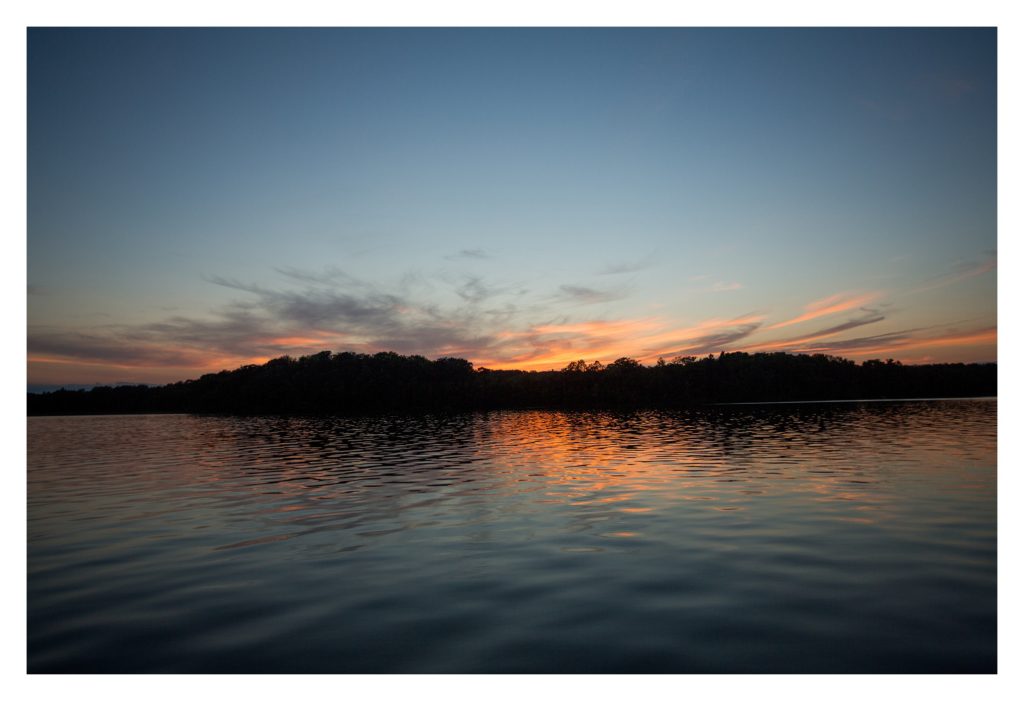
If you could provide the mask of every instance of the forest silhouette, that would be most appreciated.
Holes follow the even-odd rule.
[[[101,386],[86,390],[63,390],[28,394],[28,415],[145,413],[314,414],[464,409],[674,407],[727,402],[995,396],[997,388],[996,363],[904,365],[897,361],[868,360],[861,364],[836,356],[733,352],[699,358],[684,357],[646,367],[632,358],[621,358],[607,365],[575,361],[558,371],[536,371],[476,369],[466,359],[443,357],[436,360],[387,352],[373,354],[322,352],[297,358],[284,356],[260,365],[249,365],[163,386]]]

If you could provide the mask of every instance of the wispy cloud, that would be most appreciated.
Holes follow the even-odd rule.
[[[742,289],[743,285],[738,282],[720,281],[712,284],[711,291],[715,292],[732,291]]]
[[[443,308],[423,300],[356,282],[343,289],[333,285],[338,275],[288,273],[284,274],[301,282],[297,288],[274,288],[215,275],[205,278],[210,282],[242,293],[247,297],[205,318],[172,317],[162,321],[138,325],[115,325],[88,333],[29,329],[30,360],[67,359],[118,366],[158,365],[208,368],[228,364],[234,366],[287,353],[306,353],[316,350],[391,350],[435,356],[473,354],[489,348],[495,339],[492,335],[504,321],[515,316],[517,308],[511,304],[485,309],[480,304],[496,291],[477,277],[462,282],[455,291],[464,301],[463,306]]]
[[[701,355],[709,354],[718,351],[735,348],[737,344],[758,330],[761,326],[760,322],[744,323],[694,336],[688,343],[677,345],[673,348],[660,348],[657,355],[666,358],[673,358],[678,356]]]
[[[635,261],[623,261],[610,264],[598,273],[600,275],[616,275],[636,272],[644,270],[648,268],[654,264],[653,256],[649,256],[641,260]]]
[[[839,313],[862,307],[869,303],[878,299],[883,295],[879,292],[872,292],[860,294],[852,294],[847,292],[832,295],[808,304],[803,313],[791,319],[768,326],[767,329],[774,329],[786,327],[825,316]]]
[[[627,291],[624,287],[605,289],[599,289],[580,285],[564,284],[559,287],[557,298],[582,304],[593,304],[620,300],[627,296]]]
[[[28,335],[28,352],[38,360],[45,360],[48,356],[51,361],[56,358],[68,363],[84,362],[89,363],[118,364],[124,366],[158,366],[203,367],[210,361],[208,354],[188,347],[176,346],[169,347],[105,335],[78,333],[37,333]]]
[[[475,276],[467,277],[455,289],[456,294],[465,301],[473,304],[477,304],[486,300],[502,292],[502,290],[488,285],[481,277]]]
[[[763,315],[759,313],[751,313],[731,318],[705,320],[691,326],[663,330],[653,334],[642,342],[645,349],[645,355],[649,357],[705,354],[712,350],[734,344],[752,334],[763,325]]]
[[[938,332],[924,328],[912,329],[852,339],[827,342],[811,343],[801,347],[800,351],[815,352],[829,352],[852,358],[891,355],[904,351],[958,345],[995,345],[997,337],[996,327],[990,326],[966,331],[947,330]]]
[[[997,258],[993,251],[990,258],[982,261],[970,261],[962,262],[954,266],[949,272],[927,280],[915,287],[905,292],[904,296],[938,289],[988,273],[997,268]]]
[[[938,326],[914,328],[840,340],[821,340],[826,336],[880,321],[881,316],[848,322],[842,325],[790,340],[777,342],[751,344],[749,348],[756,351],[787,351],[797,353],[825,353],[843,357],[857,359],[898,356],[902,352],[953,346],[964,346],[995,345],[997,337],[996,327],[989,326],[965,330]],[[924,354],[914,358],[920,362],[935,360],[933,356]]]
[[[626,355],[652,362],[659,357],[669,358],[680,355],[705,354],[729,348],[756,331],[763,321],[760,314],[746,314],[738,317],[706,320],[690,326],[676,327],[659,318],[544,323],[522,330],[502,332],[495,346],[497,357],[482,362],[486,367],[535,369],[560,368],[570,361],[578,359],[605,361]]]
[[[486,251],[482,249],[463,249],[453,254],[446,255],[444,259],[453,260],[467,259],[472,260],[481,260],[490,259],[491,255]]]
[[[330,266],[317,270],[307,270],[289,267],[276,267],[274,271],[294,282],[305,284],[337,287],[342,286],[363,286],[367,283],[352,276],[347,272],[335,266]],[[214,281],[214,283],[222,283]]]
[[[324,350],[373,352],[389,350],[432,357],[459,356],[491,368],[557,369],[578,358],[602,361],[626,355],[646,361],[730,350],[830,353],[853,358],[904,352],[918,359],[928,355],[921,348],[994,343],[995,327],[970,332],[949,328],[907,329],[856,338],[836,339],[837,335],[883,322],[889,313],[877,305],[880,293],[838,293],[807,305],[798,316],[767,326],[762,311],[681,323],[663,316],[576,321],[570,316],[581,307],[623,299],[626,289],[562,283],[552,295],[525,301],[518,287],[495,284],[478,275],[461,276],[408,274],[389,289],[360,280],[336,267],[314,271],[280,268],[275,283],[268,284],[215,275],[204,278],[235,293],[238,298],[205,316],[173,316],[143,324],[109,324],[85,330],[30,327],[28,335],[30,362],[40,364],[92,365],[128,377],[138,372],[198,374],[265,360],[284,354],[296,355]],[[775,330],[842,313],[840,322],[780,338]],[[943,279],[968,275],[986,265],[962,266]]]
[[[178,367],[196,370],[217,370],[260,361],[286,353],[297,354],[326,350],[382,351],[462,356],[488,367],[559,368],[574,359],[607,360],[626,355],[647,359],[694,353],[703,354],[726,349],[755,333],[764,321],[761,314],[705,320],[689,326],[678,326],[659,318],[579,321],[563,318],[531,321],[531,310],[511,302],[490,304],[487,300],[500,291],[477,276],[452,285],[463,306],[444,307],[392,291],[375,289],[367,284],[343,290],[330,285],[337,275],[285,274],[300,281],[298,287],[277,288],[219,276],[208,277],[209,281],[247,296],[206,318],[176,316],[143,325],[116,325],[89,333],[29,330],[29,350],[32,361],[101,364],[117,369],[137,367]],[[620,297],[619,293],[565,284],[558,292],[575,304],[586,304]]]
[[[794,348],[821,338],[883,321],[887,317],[876,309],[862,309],[863,315],[833,326],[785,339],[751,344],[745,347],[755,351],[793,350]]]
[[[578,321],[574,322],[561,320],[530,325],[524,328],[499,331],[492,349],[485,357],[479,360],[479,365],[491,368],[545,369],[561,367],[573,359],[604,360],[635,351],[637,338],[661,327],[660,320],[650,319],[637,319]],[[621,350],[625,344],[630,344],[630,351],[625,352]]]
[[[725,279],[712,281],[712,275],[702,274],[688,277],[688,281],[693,285],[690,290],[698,292],[718,292],[733,291],[743,289],[744,285],[738,281]]]

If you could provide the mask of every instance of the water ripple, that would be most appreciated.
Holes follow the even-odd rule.
[[[992,672],[995,668],[995,400],[737,406],[679,412],[518,412],[351,418],[133,416],[30,418],[28,459],[29,665],[31,671],[160,672],[817,672]]]

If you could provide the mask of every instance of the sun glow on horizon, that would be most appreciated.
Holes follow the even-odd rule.
[[[960,331],[921,329],[826,341],[830,334],[837,334],[852,322],[785,339],[758,342],[754,337],[761,331],[779,326],[762,327],[764,315],[752,312],[737,317],[709,319],[686,327],[673,327],[663,318],[604,320],[540,324],[523,330],[503,330],[490,337],[488,346],[474,351],[455,344],[423,354],[429,358],[450,357],[463,358],[481,368],[516,370],[558,370],[575,361],[610,363],[621,357],[634,358],[646,366],[684,356],[700,357],[725,351],[819,353],[857,360],[894,357],[910,352],[907,359],[922,363],[934,362],[937,351],[925,353],[921,350],[955,347],[990,347],[993,358],[973,359],[993,361],[998,330],[993,326]],[[395,349],[379,344],[346,345],[344,335],[322,330],[310,335],[295,334],[275,336],[247,354],[181,348],[169,343],[135,346],[130,359],[74,357],[43,351],[29,351],[30,383],[50,383],[54,373],[64,370],[63,382],[123,381],[134,373],[147,373],[148,379],[165,378],[169,382],[194,378],[206,373],[238,368],[247,364],[261,364],[279,356],[299,357],[321,351],[373,353]],[[870,301],[864,296],[853,299],[827,298],[801,316],[814,313],[819,317],[823,308],[832,308],[836,314]],[[797,316],[792,325],[808,320]]]

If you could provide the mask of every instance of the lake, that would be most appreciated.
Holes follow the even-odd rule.
[[[680,411],[604,412],[507,411],[450,415],[310,418],[163,415],[29,418],[28,425],[28,672],[384,672],[411,673],[529,672],[602,673],[823,672],[996,672],[996,400],[943,401],[735,405]]]

